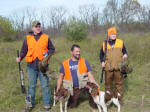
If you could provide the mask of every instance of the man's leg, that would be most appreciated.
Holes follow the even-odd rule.
[[[105,100],[106,102],[110,100],[112,96],[113,92],[112,94],[113,90],[113,85],[114,75],[113,71],[105,71],[105,92],[109,91],[110,93],[111,94],[106,94],[105,96]]]
[[[39,70],[38,74],[40,79],[40,82],[42,87],[43,99],[44,107],[50,108],[50,92],[49,79],[47,76],[43,76],[41,72]]]
[[[28,95],[29,95],[27,100],[30,102],[31,102],[32,105],[34,105],[35,95],[35,91],[37,80],[38,74],[37,76],[37,71],[34,69],[30,67],[27,67],[28,76],[29,82],[28,91]]]
[[[120,71],[114,71],[114,77],[116,90],[115,92],[117,92],[114,94],[118,95],[119,92],[120,96],[118,96],[120,103],[123,104],[122,97],[123,99],[123,76]]]
[[[78,97],[79,98],[82,91],[80,91],[82,90],[78,88],[74,88],[74,95],[70,97],[69,102],[69,107],[72,108],[76,106],[77,106],[78,101]]]

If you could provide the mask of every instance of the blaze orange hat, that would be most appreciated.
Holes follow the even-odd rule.
[[[110,35],[117,35],[117,31],[115,27],[112,27],[108,29],[108,37],[110,37]]]

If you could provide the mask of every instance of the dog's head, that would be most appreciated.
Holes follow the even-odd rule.
[[[99,93],[97,85],[93,83],[89,82],[88,81],[85,87],[88,89],[89,89],[89,93],[94,97],[98,95]]]
[[[58,93],[57,91],[55,95],[56,99],[57,100],[58,100],[62,98],[66,98],[69,94],[70,93],[66,90],[68,89],[65,89],[62,85],[59,90],[58,89]]]

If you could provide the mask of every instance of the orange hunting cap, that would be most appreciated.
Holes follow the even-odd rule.
[[[108,29],[108,37],[110,37],[110,35],[117,35],[117,31],[115,27],[112,27]]]

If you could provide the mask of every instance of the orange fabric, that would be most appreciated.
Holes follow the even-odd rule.
[[[99,97],[99,104],[100,102],[100,89],[98,87]]]
[[[27,41],[28,51],[26,57],[26,62],[31,62],[29,63],[33,62],[37,57],[40,61],[41,60],[44,58],[43,54],[47,52],[48,42],[48,35],[44,34],[42,34],[38,41],[36,41],[33,35],[27,35]]]
[[[114,47],[115,48],[123,48],[123,40],[120,39],[116,39],[116,41]],[[107,41],[107,50],[111,49],[111,47]],[[105,42],[103,42],[103,51],[105,51]]]
[[[64,79],[67,80],[71,81],[71,74],[69,64],[69,60],[71,59],[67,59],[67,60],[63,62],[63,64],[65,72]]]
[[[68,59],[64,61],[63,64],[65,72],[64,76],[64,80],[68,80],[71,81],[72,80],[71,75],[70,66],[69,68],[69,63],[70,59]],[[85,62],[86,61],[82,58],[80,58],[79,61],[78,66],[79,72],[82,76],[82,74],[87,72],[87,68]]]
[[[108,37],[111,37],[109,36],[114,34],[115,36],[117,33],[117,31],[115,27],[111,27],[113,28],[109,28],[108,31]]]
[[[85,61],[82,57],[81,59],[80,57],[78,67],[79,69],[79,73],[82,74],[87,72],[87,68],[85,62]]]

